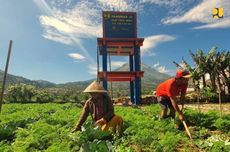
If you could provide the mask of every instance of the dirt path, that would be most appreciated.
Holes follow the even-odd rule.
[[[201,113],[202,112],[207,112],[211,110],[214,110],[219,111],[220,109],[220,108],[219,104],[200,104]],[[230,103],[226,103],[228,104],[222,104],[221,106],[223,114],[230,114]],[[196,104],[185,104],[185,108],[190,108],[198,111],[198,105]]]

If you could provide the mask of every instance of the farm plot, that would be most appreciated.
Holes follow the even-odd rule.
[[[226,115],[220,118],[218,112],[199,113],[190,109],[185,109],[185,117],[193,138],[191,141],[181,125],[180,130],[174,128],[174,122],[170,119],[160,120],[158,116],[160,108],[155,104],[147,106],[137,107],[126,106],[128,107],[119,106],[115,106],[115,113],[123,117],[124,121],[124,131],[122,136],[106,133],[92,127],[90,117],[82,128],[83,132],[70,133],[70,131],[74,126],[81,113],[81,108],[76,106],[75,104],[50,104],[8,104],[4,105],[3,112],[0,116],[0,151],[8,152],[15,151],[45,151],[49,152],[66,151],[105,151],[160,151],[158,152],[166,151],[189,151],[187,152],[196,151],[230,151],[230,116]]]

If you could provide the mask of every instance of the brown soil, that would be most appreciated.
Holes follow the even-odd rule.
[[[211,110],[220,111],[220,107],[219,104],[207,104],[202,103],[199,107],[200,107],[200,111],[203,112],[207,112]],[[230,103],[225,104],[227,103],[221,105],[222,114],[230,114]],[[198,111],[199,110],[198,108],[198,104],[185,104],[185,108],[190,108]]]

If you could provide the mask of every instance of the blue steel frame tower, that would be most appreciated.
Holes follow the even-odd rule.
[[[102,55],[102,71],[98,71],[98,77],[103,83],[104,88],[108,91],[108,81],[119,81],[117,82],[126,81],[130,81],[130,99],[133,104],[141,104],[141,77],[143,77],[144,73],[141,69],[141,65],[140,48],[143,44],[144,38],[137,38],[137,31],[136,12],[103,12],[103,38],[97,38],[98,51],[98,55]],[[107,71],[108,63],[108,55],[115,56],[129,56],[129,71]]]

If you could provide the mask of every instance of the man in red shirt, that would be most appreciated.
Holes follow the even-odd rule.
[[[178,70],[176,73],[176,74],[175,78],[172,78],[165,81],[158,86],[156,90],[157,99],[160,105],[162,110],[161,113],[161,118],[165,118],[169,117],[167,115],[168,107],[170,110],[169,116],[171,116],[174,120],[175,116],[175,112],[178,112],[179,118],[182,122],[184,119],[184,117],[182,112],[184,104],[185,96],[188,85],[189,78],[191,77],[191,76],[188,71],[184,70]],[[180,102],[182,105],[182,109],[180,110],[176,101],[176,96],[177,96],[180,95]]]

